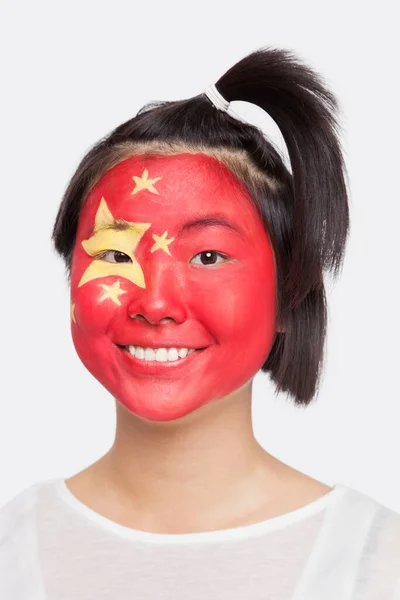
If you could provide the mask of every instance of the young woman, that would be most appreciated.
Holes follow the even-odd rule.
[[[83,159],[66,190],[53,230],[55,249],[65,259],[71,291],[71,330],[75,348],[85,367],[115,398],[117,418],[115,440],[109,451],[96,462],[72,477],[41,482],[20,493],[3,508],[0,535],[0,597],[5,599],[195,599],[308,600],[394,598],[400,575],[400,516],[365,495],[343,485],[328,486],[283,463],[259,445],[254,436],[251,415],[252,382],[259,370],[269,374],[278,391],[306,407],[316,395],[322,364],[327,315],[323,276],[326,271],[339,274],[350,224],[344,166],[337,130],[337,101],[318,75],[287,50],[262,49],[244,58],[202,94],[188,100],[150,104],[95,145]],[[286,142],[292,170],[260,130],[238,118],[229,104],[239,99],[262,107],[276,121]]]

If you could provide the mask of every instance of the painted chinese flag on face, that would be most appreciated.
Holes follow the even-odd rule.
[[[274,254],[262,221],[244,185],[219,161],[201,154],[180,154],[171,156],[138,156],[127,159],[105,173],[87,197],[80,216],[72,261],[71,284],[71,325],[74,344],[81,361],[120,403],[140,417],[156,421],[176,420],[208,402],[217,401],[247,383],[259,370],[267,358],[275,335],[276,291]]]

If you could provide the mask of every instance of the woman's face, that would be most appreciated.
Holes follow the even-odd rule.
[[[71,283],[71,326],[74,345],[82,362],[94,377],[124,406],[139,417],[154,421],[166,421],[179,418],[212,401],[217,401],[250,381],[265,362],[273,342],[276,325],[276,289],[274,254],[260,217],[244,187],[222,163],[205,155],[180,154],[172,156],[130,157],[105,173],[88,196],[81,212],[72,260]]]

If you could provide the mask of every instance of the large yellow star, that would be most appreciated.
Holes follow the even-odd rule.
[[[94,258],[83,274],[79,282],[78,287],[96,278],[103,278],[113,274],[127,279],[140,287],[145,288],[144,274],[141,267],[134,256],[134,252],[140,240],[152,223],[137,223],[124,221],[121,226],[121,221],[116,221],[110,211],[104,198],[102,196],[96,215],[93,235],[88,239],[82,241],[82,245],[87,254]],[[111,262],[95,257],[109,250],[122,252],[129,256],[132,262]]]
[[[152,179],[148,179],[149,174],[147,169],[144,169],[143,173],[141,177],[137,176],[133,176],[132,178],[135,182],[135,187],[131,193],[132,196],[142,190],[146,189],[155,194],[159,194],[159,193],[153,184],[154,184],[162,178],[158,177]]]
[[[127,292],[120,288],[120,282],[116,281],[111,285],[103,284],[99,284],[104,290],[103,296],[99,297],[98,301],[101,302],[108,298],[112,300],[116,304],[120,306],[121,304],[120,299],[119,301],[119,296]]]
[[[163,236],[157,236],[156,234],[152,234],[152,236],[156,243],[153,245],[151,249],[151,253],[159,249],[161,249],[171,256],[168,246],[174,239],[173,237],[169,239],[167,239],[167,231],[166,231],[161,235]]]

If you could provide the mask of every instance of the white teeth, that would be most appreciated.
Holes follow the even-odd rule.
[[[155,352],[154,350],[150,348],[146,348],[144,354],[144,359],[147,360],[155,360]]]
[[[189,354],[193,353],[196,349],[180,348],[161,348],[155,349],[138,346],[129,345],[127,348],[130,354],[141,360],[146,360],[162,362],[170,362],[185,358]]]

